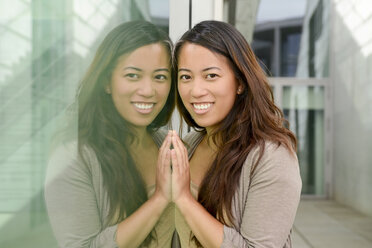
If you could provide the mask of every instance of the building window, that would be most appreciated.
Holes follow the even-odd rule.
[[[319,38],[322,32],[322,26],[323,20],[322,22],[323,10],[323,1],[319,0],[318,4],[310,20],[309,35],[309,59],[308,63],[309,67],[308,72],[309,70],[309,77],[314,77],[316,76],[315,69],[315,44],[316,42]]]
[[[280,76],[287,77],[295,77],[297,68],[297,61],[299,52],[302,27],[290,27],[288,28],[283,28],[281,31],[281,57]]]
[[[303,18],[296,18],[273,22],[269,22],[256,25],[253,37],[252,48],[260,62],[262,68],[264,69],[268,76],[279,77],[295,77],[297,68],[297,59],[299,53],[303,22]]]

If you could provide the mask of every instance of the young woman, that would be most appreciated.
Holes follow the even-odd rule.
[[[45,194],[47,207],[51,223],[60,247],[136,247],[140,246],[153,247],[170,247],[174,226],[174,209],[168,204],[171,200],[170,137],[163,142],[165,135],[156,130],[167,123],[174,108],[174,95],[175,87],[172,83],[171,56],[172,44],[167,34],[149,22],[128,22],[117,27],[109,33],[100,46],[90,67],[82,81],[77,96],[78,127],[77,139],[68,139],[53,152],[49,164]]]
[[[271,88],[250,47],[242,35],[231,25],[215,21],[203,21],[185,33],[175,47],[175,59],[178,84],[177,106],[186,123],[197,130],[185,138],[189,151],[188,157],[186,148],[175,133],[172,137],[173,148],[171,158],[173,167],[172,182],[172,197],[177,207],[176,218],[176,228],[180,238],[182,247],[284,247],[291,247],[290,235],[300,197],[301,185],[298,162],[296,155],[296,138],[287,127],[281,111],[274,103]]]

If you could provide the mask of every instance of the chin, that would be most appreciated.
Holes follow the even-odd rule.
[[[146,127],[150,125],[153,121],[153,119],[149,120],[133,120],[128,122],[133,126],[138,127]]]
[[[194,119],[194,120],[198,126],[205,128],[207,128],[214,125],[214,122],[212,122],[205,120],[198,120]]]

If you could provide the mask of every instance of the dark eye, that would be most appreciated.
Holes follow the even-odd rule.
[[[131,80],[135,80],[139,79],[140,76],[138,74],[134,73],[127,73],[129,74],[125,74],[125,77]]]
[[[168,77],[167,76],[162,74],[159,74],[155,76],[155,80],[160,81],[164,81],[168,79]]]
[[[218,75],[214,73],[209,73],[211,74],[207,74],[206,77],[208,79],[214,79],[218,77]]]
[[[180,75],[179,78],[179,80],[186,81],[190,80],[191,78],[191,76],[189,75]]]

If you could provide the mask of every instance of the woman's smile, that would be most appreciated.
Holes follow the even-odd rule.
[[[132,106],[133,105],[135,110],[142,114],[148,114],[152,112],[156,103],[152,102],[132,102]]]
[[[196,115],[197,114],[205,114],[210,111],[211,107],[212,108],[214,104],[213,102],[194,102],[196,103],[191,103],[193,107],[193,109]]]

